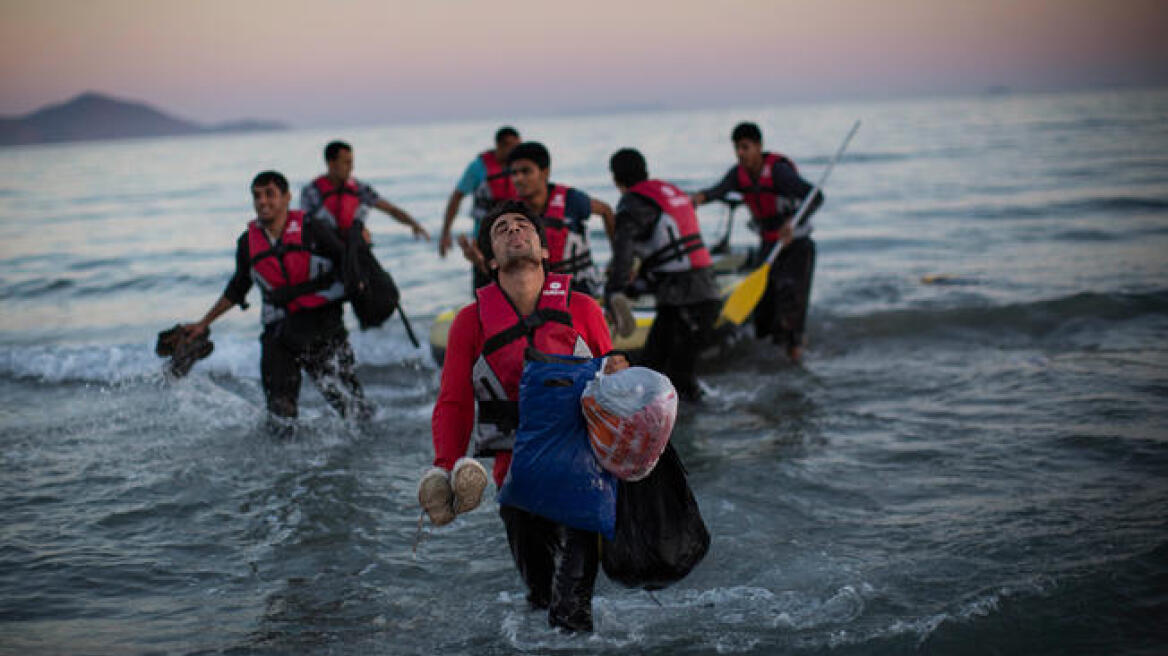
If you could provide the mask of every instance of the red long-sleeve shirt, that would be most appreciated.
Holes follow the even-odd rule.
[[[432,416],[432,431],[435,454],[434,464],[447,470],[451,469],[456,461],[467,453],[475,420],[475,402],[472,379],[472,368],[482,351],[484,339],[476,302],[465,307],[457,314],[449,332],[439,394]],[[582,337],[595,357],[608,354],[612,347],[610,334],[601,309],[593,298],[573,291],[569,305],[573,327]],[[511,451],[503,451],[495,456],[493,474],[497,485],[501,485],[511,462]]]

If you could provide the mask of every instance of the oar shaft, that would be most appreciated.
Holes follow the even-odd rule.
[[[791,223],[792,227],[797,228],[823,186],[851,140],[860,127],[860,121],[856,120],[811,191],[806,195]],[[772,265],[783,246],[783,242],[779,241],[773,247],[766,260],[767,266]]]

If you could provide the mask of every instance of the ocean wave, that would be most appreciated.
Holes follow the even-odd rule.
[[[993,204],[975,203],[949,207],[922,207],[906,211],[906,216],[926,218],[939,218],[950,217],[994,219],[999,218],[1018,218],[1060,216],[1077,216],[1097,214],[1118,215],[1168,211],[1168,199],[1149,197],[1117,195],[1038,204],[1010,203]]]
[[[0,346],[0,376],[52,384],[81,383],[113,384],[162,379],[164,359],[155,355],[153,343],[124,343],[111,345],[18,345]],[[426,345],[416,348],[402,335],[391,329],[384,328],[368,332],[351,334],[350,339],[357,359],[359,377],[363,370],[407,366],[413,369],[433,369]],[[258,339],[245,337],[213,335],[214,350],[210,356],[196,364],[191,375],[209,375],[258,380],[260,351]]]
[[[48,294],[64,294],[75,297],[90,297],[95,295],[114,294],[129,291],[141,291],[155,289],[171,290],[189,287],[196,289],[213,289],[222,283],[223,275],[210,275],[168,274],[166,275],[147,275],[128,278],[110,277],[87,278],[83,283],[76,278],[64,277],[37,277],[14,283],[0,283],[0,299],[42,299]]]
[[[966,305],[958,307],[897,309],[850,316],[827,314],[815,320],[824,324],[817,332],[830,336],[831,341],[861,341],[867,339],[893,339],[926,336],[967,336],[973,333],[998,335],[1017,334],[1038,338],[1051,334],[1072,323],[1086,320],[1125,321],[1153,315],[1168,315],[1168,289],[1149,293],[1104,293],[1084,292],[1058,298],[1024,303],[979,307]]]

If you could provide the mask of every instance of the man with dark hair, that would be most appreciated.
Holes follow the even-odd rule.
[[[429,239],[429,233],[405,211],[379,196],[373,188],[351,176],[354,164],[353,151],[349,144],[341,141],[331,141],[323,151],[328,171],[303,188],[300,201],[301,210],[308,216],[334,228],[344,237],[355,220],[364,223],[369,207],[374,207],[388,214],[411,229],[415,238]],[[365,235],[366,241],[371,241],[367,231]]]
[[[611,240],[613,236],[613,215],[611,206],[576,189],[549,181],[551,158],[546,148],[540,142],[523,142],[515,147],[508,157],[512,181],[519,199],[540,215],[547,236],[550,271],[572,275],[573,290],[595,296],[601,293],[601,276],[593,261],[588,239],[587,220],[593,214],[601,215],[607,236]]]
[[[753,226],[759,230],[760,242],[754,263],[759,265],[778,241],[785,245],[771,268],[766,291],[754,311],[755,333],[760,338],[770,336],[774,343],[785,347],[789,358],[796,362],[801,360],[807,311],[815,260],[815,246],[803,226],[793,226],[790,222],[814,187],[797,173],[796,165],[784,155],[763,151],[761,129],[754,123],[744,122],[736,126],[731,134],[738,165],[731,168],[718,184],[693,195],[694,205],[722,199],[731,191],[741,192],[751,212]],[[804,226],[823,201],[823,195],[818,193],[802,220]]]
[[[439,255],[444,258],[452,245],[451,229],[463,198],[469,195],[473,197],[472,216],[474,222],[470,239],[460,235],[459,244],[466,258],[472,263],[472,283],[475,290],[491,281],[484,264],[473,248],[473,241],[478,233],[479,222],[497,202],[516,199],[515,190],[511,183],[509,170],[506,165],[508,154],[520,141],[520,135],[514,127],[504,126],[495,131],[495,148],[484,151],[475,157],[468,165],[448,200],[441,234],[438,245]]]
[[[262,293],[261,378],[269,413],[277,417],[296,418],[302,369],[307,372],[328,403],[343,416],[355,415],[363,420],[372,414],[353,370],[354,358],[342,320],[343,283],[338,279],[344,248],[334,231],[297,211],[289,211],[291,196],[286,178],[276,171],[263,171],[252,180],[251,191],[256,215],[237,242],[235,272],[219,299],[200,321],[183,326],[188,339],[206,332],[211,323],[235,305],[247,309],[246,296],[254,281]]]
[[[667,375],[682,399],[699,400],[702,392],[695,373],[697,355],[711,341],[714,323],[720,310],[720,297],[710,255],[703,242],[695,210],[686,194],[670,183],[649,178],[645,159],[636,149],[624,148],[613,154],[609,161],[614,183],[622,194],[615,214],[615,236],[612,242],[613,257],[605,290],[606,305],[614,315],[619,313],[623,295],[647,286],[656,296],[656,315],[642,352],[641,364]],[[634,256],[641,260],[638,285],[630,285]]]
[[[451,327],[438,399],[433,412],[434,467],[425,474],[419,486],[419,501],[436,525],[447,523],[457,514],[476,507],[486,483],[465,457],[473,433],[477,456],[494,456],[493,477],[500,487],[510,468],[516,428],[519,424],[519,385],[526,349],[532,347],[546,353],[589,357],[607,355],[612,345],[602,311],[591,297],[568,290],[568,276],[544,271],[548,253],[539,216],[523,203],[512,201],[497,206],[480,224],[477,243],[491,270],[494,281],[476,290],[476,301],[460,310]],[[548,609],[548,624],[571,631],[592,631],[591,601],[599,560],[598,534],[572,528],[505,504],[500,509],[514,561],[528,590],[527,599],[532,609]],[[606,369],[611,373],[629,365],[622,355],[611,356]]]

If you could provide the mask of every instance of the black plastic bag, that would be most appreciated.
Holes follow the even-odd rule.
[[[379,263],[363,236],[362,223],[354,222],[349,231],[344,261],[343,282],[346,294],[362,329],[379,326],[392,316],[398,305],[400,294],[392,278]]]
[[[653,590],[663,588],[682,579],[703,559],[709,548],[710,537],[686,478],[686,470],[671,443],[666,448],[653,471],[646,478],[636,482],[620,481],[617,496],[616,526],[615,537],[602,543],[602,566],[609,579],[627,586]]]

